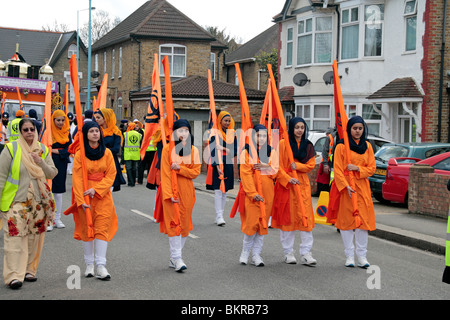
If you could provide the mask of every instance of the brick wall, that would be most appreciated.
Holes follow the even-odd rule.
[[[427,165],[412,165],[409,173],[408,196],[408,212],[413,213],[422,214],[432,216],[447,218],[450,202],[449,192],[447,190],[447,183],[449,179],[449,176],[435,174],[433,168]]]
[[[422,40],[424,55],[421,65],[423,72],[423,79],[422,86],[425,92],[425,95],[422,107],[422,122],[423,126],[422,137],[422,141],[437,141],[438,136],[437,132],[440,85],[439,87],[440,75],[441,57],[442,33],[444,5],[444,0],[426,1],[426,8],[423,19],[425,24],[425,34]],[[449,96],[446,91],[447,83],[450,80],[445,73],[450,69],[450,52],[449,48],[450,38],[450,20],[447,18],[446,35],[446,43],[444,63],[443,87],[442,102],[441,142],[448,142],[448,134],[449,126],[448,122],[449,116]]]

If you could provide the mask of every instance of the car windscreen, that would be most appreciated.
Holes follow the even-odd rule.
[[[409,150],[407,147],[395,145],[389,145],[385,144],[384,146],[375,153],[375,158],[387,162],[390,158],[399,157],[407,157],[409,152]]]

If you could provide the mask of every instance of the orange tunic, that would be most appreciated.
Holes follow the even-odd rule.
[[[88,178],[88,189],[93,188],[96,192],[94,197],[90,199],[91,212],[94,228],[95,238],[106,241],[111,241],[118,229],[118,224],[117,217],[111,191],[116,175],[116,168],[113,156],[110,150],[106,148],[104,156],[100,160],[93,161],[86,158],[86,162]],[[81,163],[81,153],[77,152],[74,159],[72,180],[74,197],[77,207],[77,211],[74,215],[75,228],[74,239],[85,241],[91,241],[94,239],[88,237],[86,218],[82,204],[85,203],[83,194],[85,190],[83,186]]]
[[[292,231],[296,230],[305,231],[311,231],[314,227],[314,213],[312,204],[310,183],[307,173],[313,170],[315,166],[315,158],[313,157],[305,164],[295,161],[298,178],[300,182],[300,190],[308,222],[307,228],[302,225],[300,207],[294,185],[290,184],[289,181],[293,176],[290,170],[291,165],[289,161],[289,156],[285,145],[286,141],[284,139],[279,142],[279,168],[277,176],[277,181],[284,187],[289,189],[290,225],[280,225],[272,215],[271,227],[277,228],[283,231]],[[277,203],[277,194],[275,194],[274,203]]]
[[[261,211],[260,207],[261,203],[258,201],[256,202],[252,199],[258,194],[257,189],[257,182],[255,172],[253,168],[253,162],[249,161],[249,155],[246,149],[241,153],[240,176],[243,189],[246,195],[245,198],[245,209],[240,212],[241,224],[241,229],[243,233],[250,236],[255,234],[257,232],[261,235],[268,234],[268,228],[264,228],[260,220]],[[266,214],[265,218],[267,223],[269,220],[272,208],[274,195],[274,179],[276,175],[277,166],[270,160],[271,169],[261,170],[261,175],[262,193],[261,195],[264,199]],[[272,151],[270,159],[274,159],[277,155],[275,151]]]
[[[179,197],[179,204],[181,235],[182,237],[186,237],[193,228],[192,221],[192,213],[196,198],[194,185],[192,180],[200,174],[201,166],[198,149],[192,146],[190,155],[181,157],[174,154],[172,161],[180,165],[180,169],[177,173],[177,180]],[[177,232],[173,222],[174,220],[174,206],[170,198],[173,197],[172,188],[172,183],[169,152],[169,146],[168,144],[162,149],[161,162],[161,188],[162,196],[164,221],[160,225],[160,232],[166,234],[170,237],[177,236]]]
[[[368,147],[366,152],[362,155],[355,152],[351,151],[351,163],[359,167],[359,172],[354,171],[355,190],[357,194],[359,215],[363,224],[358,228],[371,231],[376,229],[375,220],[375,214],[368,177],[374,174],[376,166],[373,149],[370,143],[366,142]],[[335,151],[334,160],[334,179],[336,186],[340,193],[340,199],[338,212],[335,226],[341,230],[351,230],[356,229],[353,214],[353,208],[352,201],[348,194],[347,187],[349,181],[348,171],[346,170],[348,162],[346,157],[344,144],[338,144]]]

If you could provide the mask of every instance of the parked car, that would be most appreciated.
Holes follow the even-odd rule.
[[[382,186],[386,178],[387,167],[389,159],[394,158],[417,158],[423,160],[442,153],[450,152],[450,143],[437,143],[429,142],[419,143],[416,142],[412,143],[392,143],[383,145],[375,154],[376,170],[373,176],[369,177],[370,186],[375,199],[381,202],[387,201],[383,197],[382,190]],[[414,163],[417,161],[411,160],[406,160],[404,161]]]
[[[326,138],[326,133],[325,131],[315,130],[310,130],[309,133],[308,139],[311,141],[314,146],[316,153],[316,155],[320,155],[321,156],[323,148]],[[375,154],[384,144],[388,143],[392,143],[393,142],[386,139],[376,135],[369,134],[368,136],[368,140],[371,144],[373,148]]]
[[[423,160],[416,158],[410,158],[406,157],[389,159],[387,169],[385,181],[382,186],[382,193],[383,199],[407,204],[408,196],[409,168],[414,164],[427,164],[434,168],[434,173],[450,176],[450,152],[446,152]]]

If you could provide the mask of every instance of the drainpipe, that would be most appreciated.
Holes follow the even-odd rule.
[[[443,84],[444,62],[445,49],[446,33],[446,20],[447,4],[447,0],[444,0],[443,28],[442,35],[441,56],[440,74],[439,87],[440,88],[439,93],[439,99],[438,120],[438,139],[437,137],[438,142],[441,142],[441,133],[442,121],[441,117],[442,117]]]

